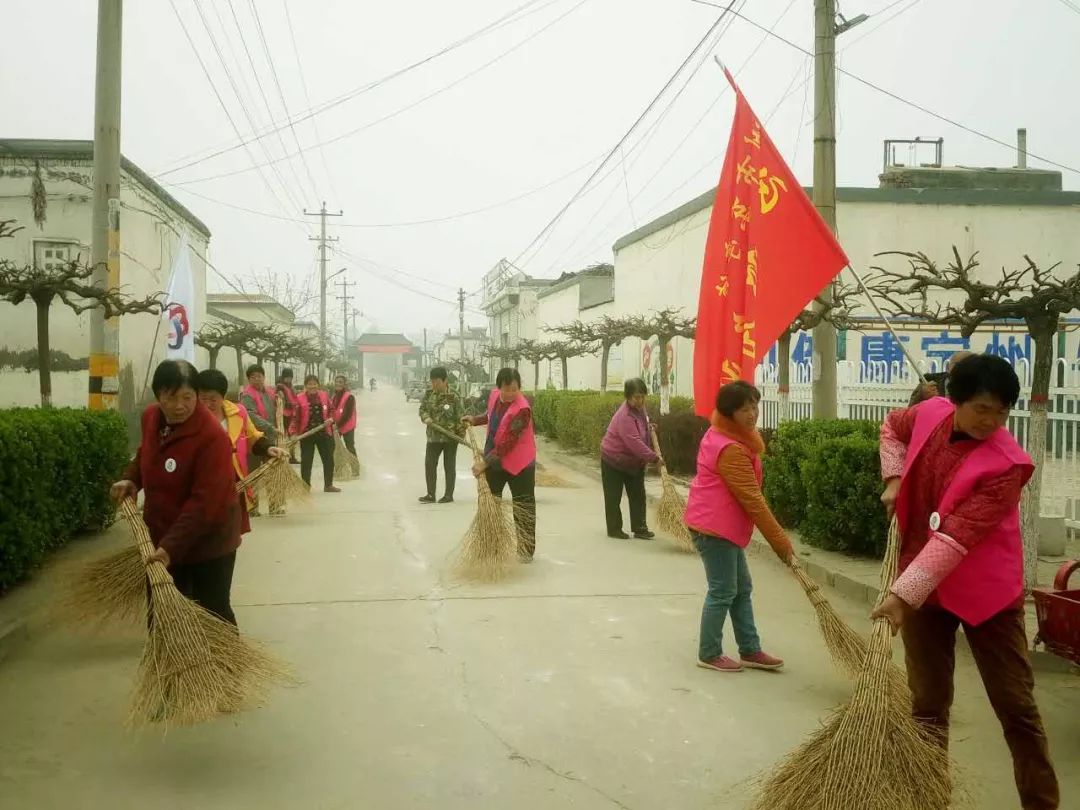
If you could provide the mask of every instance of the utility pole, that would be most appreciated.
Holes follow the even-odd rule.
[[[338,241],[336,237],[326,237],[326,217],[331,216],[343,216],[343,210],[333,214],[327,211],[325,200],[323,202],[320,211],[316,212],[303,211],[305,216],[320,216],[320,237],[309,237],[309,240],[319,242],[320,252],[320,346],[321,354],[325,359],[327,342],[326,333],[327,251],[327,243]],[[322,362],[320,361],[317,372],[322,380]]]
[[[464,307],[466,295],[464,288],[459,288],[458,294],[459,316],[459,329],[460,351],[460,358],[463,369],[466,359],[465,342]]]
[[[93,285],[100,288],[118,288],[120,284],[120,162],[122,19],[122,0],[98,0],[93,173],[92,249]],[[116,409],[119,386],[119,318],[115,316],[106,320],[102,308],[91,309],[88,405],[91,410]]]
[[[428,360],[427,358],[428,352],[427,345],[428,347],[427,336],[427,330],[426,326],[423,330],[423,354],[422,361],[424,366],[427,367],[428,365]]]
[[[335,285],[343,288],[343,294],[335,297],[342,302],[343,328],[343,352],[347,363],[349,355],[348,310],[348,302],[356,297],[348,295],[348,288],[356,285],[346,278],[339,282]]]

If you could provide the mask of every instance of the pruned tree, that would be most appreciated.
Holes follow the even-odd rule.
[[[822,323],[830,323],[838,329],[847,329],[852,327],[852,310],[856,306],[860,288],[853,286],[842,285],[834,287],[831,303],[819,297],[814,300],[818,307],[803,310],[780,336],[777,343],[779,421],[788,421],[790,417],[790,395],[791,339],[794,334],[811,331]]]
[[[203,325],[195,335],[194,340],[196,345],[207,350],[209,357],[209,369],[216,369],[218,359],[221,349],[230,346],[228,325],[224,325],[217,323],[209,323]]]
[[[671,371],[668,359],[668,347],[675,337],[694,338],[696,331],[696,317],[689,317],[682,314],[681,310],[666,308],[648,315],[633,316],[627,319],[628,335],[646,341],[656,336],[658,340],[658,352],[660,356],[660,414],[665,415],[670,412],[670,383]]]
[[[571,341],[588,346],[599,346],[601,354],[600,389],[606,392],[608,381],[608,368],[611,348],[620,344],[628,337],[633,336],[631,319],[605,316],[594,321],[586,322],[579,320],[549,330],[563,335]]]
[[[548,360],[558,359],[561,365],[563,390],[568,390],[569,386],[568,369],[568,362],[570,358],[577,357],[593,353],[596,349],[596,345],[572,340],[554,340],[541,344]]]
[[[160,315],[164,306],[164,292],[138,299],[129,297],[121,289],[107,289],[95,286],[92,281],[93,267],[74,261],[45,268],[34,265],[20,265],[4,258],[0,263],[0,298],[18,306],[29,298],[36,306],[38,367],[41,404],[44,408],[51,407],[51,387],[52,353],[50,347],[49,312],[56,299],[78,314],[95,309],[102,309],[106,319],[124,315],[142,313]],[[15,226],[15,220],[0,221],[0,238],[12,237],[20,228]]]
[[[268,296],[292,312],[299,320],[310,315],[318,298],[318,294],[313,275],[302,282],[298,281],[289,274],[265,268],[261,271],[255,270],[239,282],[241,290],[247,293],[256,293]]]
[[[892,316],[914,318],[937,325],[957,327],[965,338],[969,338],[979,326],[988,321],[1023,320],[1035,346],[1029,405],[1030,419],[1027,447],[1035,466],[1035,472],[1024,491],[1022,503],[1025,573],[1025,584],[1029,590],[1037,584],[1037,560],[1042,469],[1045,458],[1049,392],[1052,374],[1054,338],[1061,326],[1061,316],[1080,307],[1080,270],[1064,279],[1055,274],[1061,263],[1043,269],[1025,254],[1023,266],[1013,270],[1002,269],[1000,277],[988,284],[974,277],[979,264],[977,252],[965,260],[954,246],[952,257],[943,269],[924,253],[892,251],[877,255],[901,257],[907,264],[902,270],[875,266],[867,287],[884,303],[883,309]]]
[[[534,373],[533,378],[533,388],[534,392],[539,390],[540,363],[545,360],[550,360],[554,358],[549,344],[527,339],[519,342],[515,348],[520,358],[532,364]]]
[[[495,346],[489,345],[482,347],[481,352],[482,356],[487,359],[497,359],[500,363],[511,365],[516,369],[523,358],[519,345],[515,346]]]

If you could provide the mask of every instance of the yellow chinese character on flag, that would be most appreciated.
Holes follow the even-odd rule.
[[[728,295],[730,288],[729,280],[727,275],[720,275],[720,283],[716,285],[715,289],[719,297],[725,297]]]
[[[740,260],[742,257],[740,246],[737,240],[732,239],[725,243],[724,246],[725,258],[731,260]]]
[[[724,360],[722,366],[721,377],[722,383],[726,384],[740,379],[741,375],[741,368],[739,364],[730,360]]]
[[[754,166],[750,164],[751,156],[747,155],[736,167],[737,175],[737,180],[753,186],[759,185],[759,181],[756,176],[757,170]]]
[[[758,149],[761,147],[761,131],[760,124],[755,120],[750,136],[743,136],[744,143],[751,145]]]
[[[781,178],[770,176],[767,168],[762,167],[758,172],[759,180],[760,213],[767,214],[773,210],[779,201],[781,189],[784,193],[788,190],[786,184]]]
[[[740,201],[737,195],[732,206],[732,212],[733,216],[739,223],[741,230],[745,231],[750,219],[750,210],[748,206]]]
[[[754,295],[757,295],[757,277],[758,273],[757,256],[757,249],[749,249],[747,256],[747,269],[746,284],[752,290]]]
[[[742,344],[742,354],[752,359],[755,357],[756,343],[752,334],[755,327],[755,322],[746,320],[745,317],[738,314],[733,314],[735,332],[742,335],[743,339]]]

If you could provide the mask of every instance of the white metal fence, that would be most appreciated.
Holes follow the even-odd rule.
[[[1053,514],[1066,514],[1066,501],[1080,495],[1080,361],[1057,359],[1054,364],[1049,400],[1049,412],[1047,430],[1047,457],[1043,480],[1043,508]],[[863,419],[881,422],[890,410],[906,406],[919,378],[903,363],[869,363],[840,361],[837,368],[838,390],[838,415],[842,418]],[[811,414],[811,385],[813,370],[811,363],[792,364],[790,377],[789,412],[792,420],[809,419]],[[1021,382],[1021,396],[1009,419],[1009,429],[1021,444],[1027,447],[1030,418],[1029,405],[1032,364],[1021,358],[1013,364]],[[758,368],[757,381],[763,396],[761,407],[761,427],[774,429],[779,422],[780,406],[777,365],[763,364]],[[924,373],[940,371],[937,364],[932,362],[922,369]]]

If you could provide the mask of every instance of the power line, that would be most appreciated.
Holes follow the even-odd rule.
[[[839,66],[836,71],[879,93],[945,123],[1013,151],[1016,145],[1007,142],[936,112],[901,96]],[[1061,169],[1080,174],[1080,170],[1038,155],[1028,152],[1028,157]],[[770,36],[809,56],[814,56],[813,52],[774,32],[769,32]],[[753,20],[737,12],[733,12],[741,19],[762,31],[768,31],[765,27]],[[691,0],[691,2],[716,8],[722,8],[718,4],[705,0]]]
[[[876,32],[876,31],[912,9],[919,4],[923,0],[910,0],[909,5],[900,9],[896,12],[848,43],[846,47],[850,47]],[[905,0],[898,0],[870,17],[872,19],[882,14]]]
[[[513,46],[455,80],[416,100],[392,112],[358,127],[308,147],[307,149],[326,146],[348,138],[386,122],[446,92],[506,58],[538,37],[589,2],[591,0],[579,0],[575,5]],[[186,185],[234,176],[251,171],[250,167],[182,181],[177,184]],[[295,157],[298,153],[292,153],[272,160],[260,165],[265,166]],[[169,170],[168,174],[177,170]]]
[[[314,196],[318,198],[318,187],[306,157],[301,148],[300,141],[291,117],[288,106],[279,78],[265,35],[263,26],[254,0],[249,0],[252,14],[255,20],[258,34],[272,77],[295,143],[300,153],[300,157],[308,178]]]
[[[464,37],[417,61],[310,109],[290,121],[294,124],[305,121],[402,76],[506,25],[523,19],[533,13],[526,11],[542,0],[527,0],[522,5]],[[249,143],[266,137],[288,124],[275,125],[271,122],[271,129],[260,133],[257,128],[247,136],[238,136],[238,142],[221,148],[206,155],[167,170],[164,174],[170,174],[230,152]],[[540,10],[548,7],[561,0],[549,0]],[[196,155],[189,155],[179,160],[187,161]]]
[[[308,108],[312,107],[310,96],[295,35],[295,30],[289,8],[289,0],[282,0],[286,20],[302,90],[304,95],[305,102]],[[324,148],[319,146],[320,156],[330,190],[334,198],[340,200],[341,196],[337,193],[333,178],[326,156]],[[313,128],[317,141],[321,141],[321,136],[317,122],[313,117],[312,122]]]
[[[638,117],[582,186],[571,198],[541,230],[518,256],[513,260],[512,264],[519,265],[523,256],[529,252],[560,220],[623,145],[656,105],[686,67],[719,27],[736,1],[730,0],[726,9],[707,31]]]

